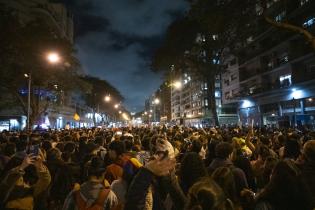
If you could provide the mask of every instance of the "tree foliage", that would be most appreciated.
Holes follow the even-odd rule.
[[[211,113],[216,125],[219,123],[216,110],[215,95],[215,79],[218,74],[222,72],[224,63],[225,53],[234,51],[237,47],[236,43],[243,41],[251,30],[256,27],[254,19],[256,2],[252,0],[221,0],[217,1],[207,0],[198,0],[196,1],[191,1],[191,8],[185,17],[174,22],[168,29],[165,41],[161,47],[157,50],[152,63],[152,69],[155,71],[169,71],[171,66],[175,69],[188,72],[192,74],[200,80],[208,83],[208,89],[206,96],[209,100]]]
[[[21,94],[27,90],[27,78],[23,75],[31,73],[32,78],[31,101],[31,113],[30,122],[33,123],[38,120],[41,115],[45,112],[52,103],[50,98],[47,93],[53,90],[55,84],[64,91],[78,89],[89,89],[88,85],[79,78],[76,71],[80,65],[78,61],[75,57],[75,52],[71,43],[59,35],[59,33],[42,19],[32,18],[26,21],[20,17],[16,11],[10,10],[2,10],[0,17],[0,71],[0,86],[6,90],[17,103],[26,116],[27,112],[27,94]],[[58,52],[62,60],[57,64],[52,65],[46,60],[47,53],[53,51]]]

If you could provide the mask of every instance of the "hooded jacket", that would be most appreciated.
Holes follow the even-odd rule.
[[[90,181],[86,181],[88,182],[83,183],[80,188],[79,191],[82,198],[86,203],[88,207],[92,206],[98,198],[101,190],[105,188],[104,187],[103,185],[99,183]],[[63,206],[63,210],[78,210],[77,203],[76,205],[75,198],[75,194],[74,194],[76,190],[74,190],[70,192],[65,201]],[[113,207],[117,206],[118,202],[116,195],[111,191],[110,191],[106,199],[105,200],[103,207],[104,210],[109,210],[113,209]]]

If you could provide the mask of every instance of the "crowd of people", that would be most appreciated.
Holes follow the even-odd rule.
[[[0,210],[7,210],[102,210],[252,210],[315,210],[315,132],[305,129],[234,128],[209,128],[201,129],[177,126],[170,127],[158,126],[156,127],[96,128],[86,129],[52,130],[31,133],[3,131],[0,136]]]

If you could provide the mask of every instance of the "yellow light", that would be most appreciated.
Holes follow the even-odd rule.
[[[47,59],[49,62],[54,64],[59,62],[60,61],[60,57],[58,53],[52,52],[50,53],[48,53],[47,58]]]
[[[24,77],[28,78],[30,76],[28,74],[24,74]]]
[[[105,96],[105,101],[108,102],[111,100],[110,96]]]
[[[117,104],[113,107],[117,109],[119,106],[119,104]]]
[[[155,104],[159,104],[160,102],[160,101],[157,97],[154,101]]]
[[[182,87],[182,83],[179,81],[175,81],[173,84],[174,88],[176,89],[180,89]]]
[[[119,114],[122,114],[122,111],[119,111]]]
[[[311,98],[309,98],[308,101],[311,102],[314,100]]]

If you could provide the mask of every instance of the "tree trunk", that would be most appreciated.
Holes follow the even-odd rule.
[[[209,87],[208,89],[209,93],[208,92],[209,97],[209,101],[210,109],[212,115],[213,121],[214,119],[215,126],[220,126],[218,117],[216,104],[215,93],[215,77],[212,78],[214,79],[212,79],[207,82]]]

